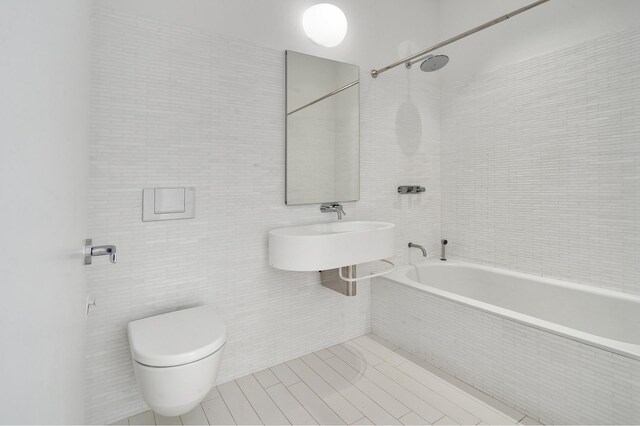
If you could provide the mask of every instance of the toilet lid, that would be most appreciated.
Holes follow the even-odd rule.
[[[168,313],[133,321],[128,324],[128,336],[133,358],[138,362],[145,365],[157,367],[164,367],[182,365],[202,359],[214,353],[224,345],[227,333],[226,326],[222,320],[212,308],[207,306],[202,306]]]

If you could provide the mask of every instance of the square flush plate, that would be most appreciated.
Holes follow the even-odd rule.
[[[195,188],[190,188],[147,188],[143,189],[143,221],[154,221],[184,219],[190,219],[195,217]]]

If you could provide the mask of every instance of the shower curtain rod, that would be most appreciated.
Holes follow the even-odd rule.
[[[490,27],[512,17],[549,1],[550,0],[540,0],[506,14],[465,32],[439,43],[417,53],[395,62],[385,67],[378,69],[373,69],[370,73],[372,78],[377,78],[380,74],[398,66],[404,63],[408,62],[425,55],[431,52],[461,39]]]

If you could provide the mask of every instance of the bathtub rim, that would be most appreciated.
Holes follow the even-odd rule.
[[[618,355],[635,360],[640,360],[640,345],[631,343],[623,342],[599,336],[511,310],[454,293],[439,289],[413,280],[408,277],[408,272],[422,266],[436,266],[445,267],[453,265],[482,270],[503,275],[544,282],[544,283],[619,299],[628,300],[640,304],[640,296],[615,291],[536,275],[523,273],[455,259],[448,259],[446,263],[436,259],[429,259],[420,262],[399,266],[392,272],[376,279],[385,279],[412,287],[418,290],[426,292],[434,296],[454,303],[461,304],[480,311],[525,325],[539,330],[566,338],[575,342],[585,344]]]

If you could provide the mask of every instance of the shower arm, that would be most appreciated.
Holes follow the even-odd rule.
[[[417,58],[427,55],[427,54],[459,40],[497,24],[503,21],[542,4],[547,2],[550,0],[539,0],[535,2],[494,19],[474,28],[446,40],[410,56],[395,62],[385,67],[378,69],[373,69],[370,73],[372,78],[377,78],[380,74],[405,63],[410,63]]]
[[[431,57],[434,55],[426,55],[428,56],[421,57],[414,60],[407,60],[405,63],[406,68],[409,69],[413,66],[412,65],[423,60],[428,59],[426,58]]]

